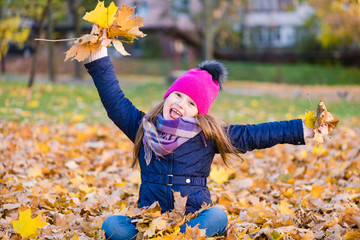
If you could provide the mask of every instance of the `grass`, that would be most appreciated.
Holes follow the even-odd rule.
[[[230,80],[244,81],[268,82],[293,84],[312,85],[324,84],[325,85],[360,85],[360,69],[353,67],[314,65],[300,63],[302,64],[286,64],[254,63],[246,62],[224,61],[224,63],[228,69]],[[167,60],[153,59],[149,60],[145,59],[127,58],[121,59],[114,59],[113,62],[119,74],[125,75],[130,74],[165,76],[173,69],[172,61]],[[183,61],[182,68],[188,70],[188,66]]]
[[[278,82],[290,84],[311,85],[323,84],[326,85],[360,85],[360,69],[356,68],[347,68],[340,66],[324,66],[320,65],[298,64],[294,65],[288,64],[283,64],[279,65],[271,64],[247,63],[237,63],[225,62],[229,70],[229,79],[238,80],[245,80],[265,82]]]
[[[101,103],[96,90],[93,84],[85,83],[58,83],[54,84],[48,83],[36,83],[33,91],[32,100],[26,103],[26,94],[25,81],[20,79],[16,81],[0,81],[0,118],[12,121],[39,121],[43,120],[59,122],[109,122],[105,111]],[[308,100],[302,99],[282,99],[274,97],[265,96],[257,97],[220,93],[218,98],[214,103],[210,111],[211,113],[231,123],[257,123],[269,121],[285,120],[302,117],[306,109],[312,109],[311,105]],[[135,105],[144,111],[148,111],[153,105],[161,100],[163,94],[168,87],[166,84],[159,81],[147,82],[127,84],[123,84],[125,93]],[[359,124],[360,114],[359,102],[335,101],[326,103],[329,110],[343,121],[347,119],[357,119],[355,124]],[[320,99],[311,99],[315,103]]]

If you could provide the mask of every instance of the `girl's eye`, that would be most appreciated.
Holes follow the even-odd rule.
[[[181,97],[181,94],[180,93],[176,93],[174,94],[178,97]]]
[[[195,107],[195,103],[191,101],[190,100],[189,104],[194,107]]]

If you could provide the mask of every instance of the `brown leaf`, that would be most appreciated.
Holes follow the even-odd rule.
[[[182,197],[180,192],[175,192],[173,189],[174,199],[174,211],[179,213],[181,214],[185,214],[186,209],[187,197],[188,196]]]

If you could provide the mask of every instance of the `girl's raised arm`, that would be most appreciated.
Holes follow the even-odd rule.
[[[101,100],[105,108],[110,119],[128,136],[130,140],[134,142],[136,134],[144,114],[136,108],[128,98],[126,98],[120,87],[111,61],[107,54],[107,50],[104,46],[100,51],[90,55],[90,62],[84,65],[92,77],[99,94]]]

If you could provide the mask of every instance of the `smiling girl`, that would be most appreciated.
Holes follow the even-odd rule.
[[[239,154],[256,149],[262,149],[285,143],[297,145],[305,144],[304,137],[313,137],[313,130],[307,128],[301,119],[277,122],[273,122],[251,125],[230,125],[218,121],[208,114],[211,105],[216,98],[223,82],[226,78],[227,71],[223,64],[213,60],[204,62],[195,69],[191,69],[173,83],[165,93],[162,101],[146,114],[137,109],[124,94],[120,87],[110,59],[107,55],[107,51],[105,47],[101,51],[91,54],[89,63],[85,65],[93,80],[109,117],[129,138],[134,144],[134,150],[132,167],[139,165],[141,170],[141,183],[138,203],[138,207],[149,206],[156,201],[160,203],[163,213],[174,208],[174,198],[173,191],[180,192],[183,198],[187,195],[186,212],[194,212],[200,209],[203,203],[212,204],[209,190],[206,183],[214,156],[219,152],[225,165],[229,164],[231,155],[241,159]],[[198,225],[200,229],[206,229],[206,237],[224,234],[228,223],[227,213],[216,205],[203,211],[194,219],[184,224],[181,228],[181,232],[185,232],[187,226],[193,227]],[[107,239],[135,239],[138,232],[130,217],[114,215],[106,219],[103,224]],[[327,135],[326,126],[321,129],[323,135]]]

